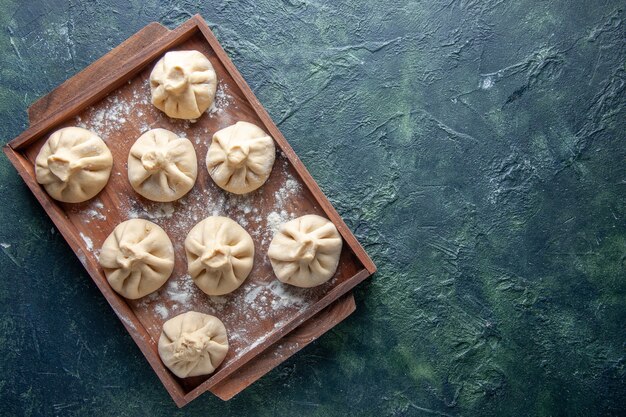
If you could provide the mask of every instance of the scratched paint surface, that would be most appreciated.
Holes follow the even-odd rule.
[[[138,1],[0,1],[0,112],[3,144],[27,127],[26,107],[149,22],[158,21],[172,28],[198,11],[206,18],[233,60],[309,169],[378,265],[379,273],[356,290],[357,313],[227,404],[207,394],[179,412],[112,311],[6,159],[0,157],[0,415],[39,416],[299,415],[587,416],[620,414],[626,402],[625,352],[626,340],[626,50],[623,2],[469,0],[398,2],[391,8],[370,0],[355,4],[333,1],[238,2]]]

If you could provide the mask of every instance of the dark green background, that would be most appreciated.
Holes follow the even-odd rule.
[[[626,37],[624,1],[428,0],[409,2],[263,1],[178,2],[170,1],[0,1],[0,112],[3,144],[27,128],[26,107],[153,20],[174,27],[199,11],[294,148],[379,267],[379,273],[356,289],[357,313],[227,404],[207,393],[179,412],[87,274],[6,159],[0,156],[0,243],[0,285],[0,415],[197,416],[353,415],[550,416],[625,415],[626,398]]]

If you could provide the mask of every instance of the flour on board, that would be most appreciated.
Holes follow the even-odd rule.
[[[94,131],[112,146],[114,141],[121,140],[127,148],[145,131],[158,127],[166,128],[195,143],[200,170],[205,170],[197,179],[210,182],[194,186],[190,192],[178,201],[169,203],[149,202],[130,191],[129,195],[120,195],[115,207],[107,207],[97,198],[82,210],[86,221],[119,219],[144,218],[159,224],[170,237],[175,248],[177,260],[185,264],[184,239],[191,228],[209,215],[229,216],[250,233],[259,252],[264,253],[280,225],[304,213],[300,212],[297,202],[304,197],[301,181],[297,178],[286,156],[279,149],[273,169],[277,172],[271,178],[273,192],[263,188],[244,195],[236,195],[219,190],[207,175],[203,161],[210,143],[216,118],[226,125],[231,122],[229,108],[237,105],[226,84],[219,84],[213,105],[207,110],[207,117],[214,120],[208,126],[203,120],[193,121],[169,119],[151,104],[149,81],[147,77],[141,84],[131,84],[123,93],[118,90],[75,119],[76,124]],[[234,292],[220,296],[207,296],[196,285],[188,274],[177,269],[164,286],[157,291],[139,300],[134,306],[139,313],[164,319],[192,310],[218,316],[225,324],[237,358],[267,340],[268,334],[259,335],[259,329],[284,326],[299,311],[304,309],[314,301],[307,289],[299,289],[282,283],[271,276],[249,278]],[[114,181],[127,184],[125,160],[115,164]],[[161,333],[160,323],[158,319],[148,329],[153,336]],[[95,250],[91,239],[81,233],[81,237],[90,251]],[[268,267],[269,262],[266,255],[254,259]],[[134,137],[125,137],[127,127]],[[128,326],[133,323],[122,318]]]
[[[200,294],[200,290],[194,284],[191,277],[187,274],[185,274],[180,279],[169,282],[166,288],[164,296],[169,299],[184,306],[188,305],[192,299],[196,297]]]
[[[151,220],[171,218],[175,211],[174,203],[168,202],[166,203],[152,202],[141,206],[137,205],[131,208],[125,207],[121,207],[126,209],[126,215],[128,219],[141,218],[145,218]]]
[[[157,304],[155,307],[155,311],[162,319],[166,319],[167,318],[169,314],[169,310],[165,306],[161,304]]]
[[[208,115],[213,115],[221,113],[230,106],[233,97],[226,91],[228,87],[220,82],[217,89],[214,101],[210,107],[207,111]]]
[[[126,121],[134,107],[134,102],[125,101],[115,94],[107,96],[104,101],[107,105],[96,107],[91,107],[87,109],[89,123],[84,122],[80,116],[75,117],[75,121],[77,126],[89,129],[97,134],[106,142],[111,131],[119,129],[120,125],[123,125]]]
[[[90,252],[93,252],[94,246],[93,247],[93,242],[91,238],[85,235],[81,232],[79,234],[80,236],[83,240],[87,248]]]
[[[106,220],[106,216],[99,212],[94,209],[89,209],[84,212],[86,213],[89,218],[85,221],[89,222],[93,219],[100,220]]]
[[[285,210],[281,210],[280,212],[274,211],[270,213],[267,217],[267,228],[271,231],[272,235],[276,233],[279,229],[281,225],[287,222],[290,218],[288,214]]]
[[[94,220],[104,221],[108,220],[105,214],[103,214],[104,204],[98,199],[96,199],[91,201],[89,205],[84,209],[83,208],[82,214],[86,216],[83,220],[85,223],[89,223]]]
[[[74,121],[76,126],[88,129],[96,133],[107,143],[111,134],[119,132],[120,128],[134,115],[135,119],[144,120],[147,112],[158,112],[150,103],[149,79],[143,83],[142,88],[133,90],[132,95],[130,99],[125,99],[121,90],[115,91],[101,101],[98,105],[87,108],[83,117],[78,115]],[[150,126],[145,122],[140,122],[142,133],[150,129]]]

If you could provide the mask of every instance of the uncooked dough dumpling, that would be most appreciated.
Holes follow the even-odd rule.
[[[112,154],[102,139],[89,130],[78,127],[67,127],[56,131],[50,136],[41,149],[36,159],[36,178],[38,183],[43,185],[48,194],[56,200],[71,203],[83,202],[95,196],[104,188],[108,181],[113,163]]]
[[[306,215],[290,221],[281,225],[279,231],[274,237],[268,249],[268,255],[274,271],[278,279],[282,282],[296,286],[307,288],[319,285],[329,280],[334,274],[337,268],[342,247],[342,239],[333,223],[319,215]]]
[[[229,293],[238,288],[248,276],[253,266],[254,250],[254,245],[251,237],[241,226],[231,219],[219,216],[212,216],[203,220],[191,229],[185,241],[185,248],[188,265],[188,272],[198,287],[208,295],[221,295]]]
[[[168,279],[174,269],[174,251],[172,243],[163,229],[157,225],[149,221],[141,219],[132,219],[119,224],[107,238],[102,246],[99,258],[99,263],[103,268],[108,281],[112,288],[118,293],[128,299],[138,299],[159,289]]]
[[[257,126],[251,123],[240,121],[235,124],[220,130],[214,134],[207,155],[206,162],[209,173],[217,185],[227,191],[237,194],[243,194],[256,190],[267,180],[271,172],[275,158],[275,147],[273,139]]]
[[[210,374],[222,363],[229,349],[227,334],[224,324],[216,317],[198,312],[190,311],[179,315],[165,322],[158,343],[158,352],[163,362],[177,377],[182,378]]]
[[[128,160],[128,174],[129,180],[134,190],[145,198],[155,201],[164,202],[169,202],[179,199],[192,189],[197,176],[197,159],[193,145],[188,139],[180,137],[168,130],[159,128],[150,130],[140,136],[130,149]]]
[[[152,98],[152,104],[172,118],[185,119],[196,119],[212,105],[216,93],[217,79],[215,71],[209,60],[200,51],[190,50],[188,51],[174,51],[166,53],[156,64],[150,76],[150,82]]]

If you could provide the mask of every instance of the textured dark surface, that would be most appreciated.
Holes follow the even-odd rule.
[[[131,416],[214,415],[260,416],[289,415],[499,415],[584,416],[625,414],[626,394],[626,27],[623,1],[513,1],[491,0],[395,2],[392,8],[371,0],[351,4],[309,1],[208,2],[140,1],[0,1],[0,113],[3,144],[27,127],[26,107],[152,20],[174,27],[196,12],[201,13],[291,144],[378,265],[380,272],[356,290],[357,313],[227,404],[207,393],[179,412],[87,274],[5,158],[0,157],[0,415],[90,415]]]

